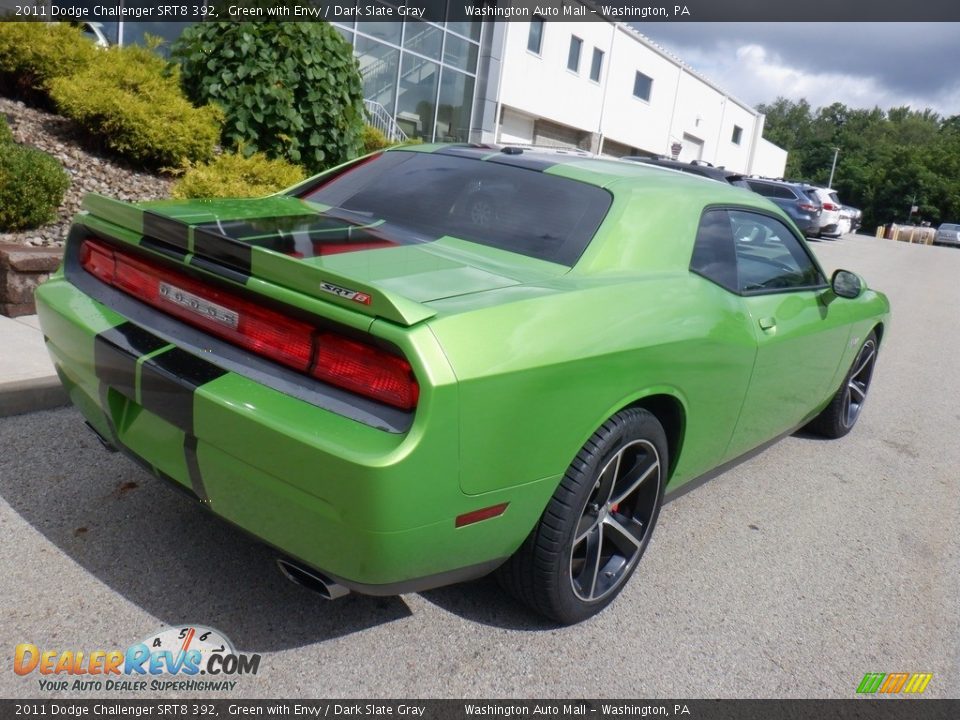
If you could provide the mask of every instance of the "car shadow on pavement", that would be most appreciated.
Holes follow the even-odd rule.
[[[119,454],[107,453],[83,424],[79,413],[71,409],[17,416],[0,422],[0,494],[15,512],[77,564],[119,595],[167,624],[198,623],[223,631],[241,651],[263,652],[302,647],[409,617],[412,612],[400,597],[377,598],[353,595],[331,602],[285,579],[276,567],[274,551],[207,512]],[[36,574],[62,571],[65,596],[76,591],[72,569],[60,562],[45,567],[27,550],[22,562],[36,564]]]
[[[427,591],[420,593],[421,597],[445,611],[472,622],[503,629],[523,631],[555,631],[560,625],[534,613],[509,595],[501,588],[494,577],[491,575],[474,581]]]

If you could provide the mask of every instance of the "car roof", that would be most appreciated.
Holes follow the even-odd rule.
[[[707,163],[696,161],[684,162],[667,158],[660,157],[626,156],[619,159],[627,161],[642,163],[679,170],[685,172],[724,179],[731,177],[743,177],[743,174],[721,167],[717,167]]]
[[[463,157],[557,175],[609,189],[615,194],[628,188],[644,186],[661,188],[665,183],[695,194],[711,195],[715,201],[721,201],[730,192],[730,201],[745,205],[758,204],[753,199],[756,195],[748,191],[698,175],[646,163],[624,161],[614,158],[595,157],[576,150],[488,144],[422,144],[390,147],[385,152],[421,152]]]

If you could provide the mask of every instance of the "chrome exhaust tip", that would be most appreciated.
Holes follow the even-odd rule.
[[[336,600],[349,594],[350,590],[321,573],[284,558],[278,558],[276,562],[280,570],[288,580],[317,593],[326,600]]]

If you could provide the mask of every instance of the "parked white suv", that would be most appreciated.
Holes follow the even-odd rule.
[[[841,204],[837,194],[833,189],[815,187],[814,189],[822,204],[822,212],[820,218],[820,222],[819,237],[839,238],[842,234],[842,229],[840,225],[840,216]]]

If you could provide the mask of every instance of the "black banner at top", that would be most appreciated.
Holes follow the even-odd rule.
[[[179,0],[0,0],[0,18],[17,21],[134,22],[193,22],[205,20],[260,21],[312,21],[347,22],[424,20],[433,22],[452,21],[528,21],[535,17],[551,21],[696,22],[875,22],[960,21],[960,2],[956,0],[822,0],[804,0],[800,2],[774,2],[767,0],[585,0]]]

